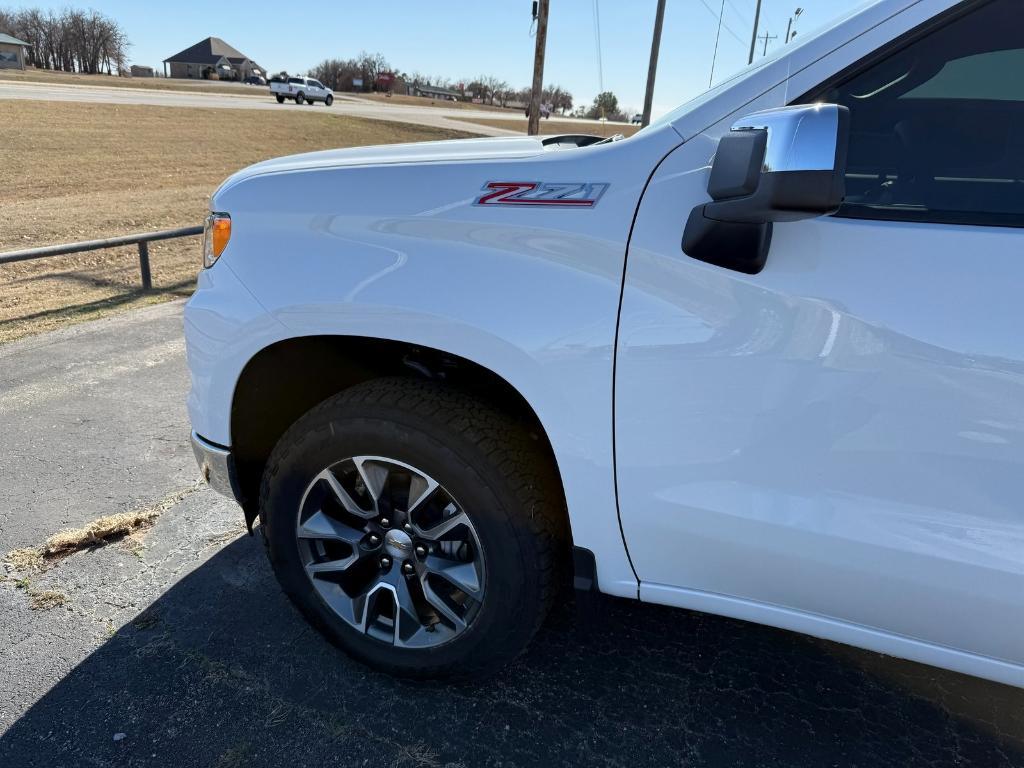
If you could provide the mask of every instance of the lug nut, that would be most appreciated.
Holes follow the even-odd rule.
[[[403,526],[406,533],[412,534],[414,533],[414,529],[412,525],[409,523],[407,523]]]
[[[412,563],[407,562],[403,564],[402,570],[406,575],[410,575],[414,573],[415,569]]]
[[[416,545],[415,552],[418,557],[422,558],[426,557],[428,551],[425,545]]]
[[[389,568],[391,565],[391,559],[386,556],[380,558],[380,563],[381,567],[385,569]]]
[[[385,528],[389,527],[390,523],[390,521],[386,518],[382,518],[380,521],[380,525]]]
[[[368,540],[370,545],[376,547],[380,542],[380,537],[374,534],[371,534]]]

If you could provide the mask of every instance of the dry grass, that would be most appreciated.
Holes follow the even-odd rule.
[[[170,79],[166,78],[131,78],[106,75],[93,75],[30,69],[22,70],[0,70],[0,80],[19,82],[61,85],[85,85],[92,86],[194,92],[198,91],[203,92],[240,95],[267,95],[267,87],[245,86],[214,81]]]
[[[13,570],[18,571],[40,570],[43,566],[43,559],[41,551],[33,547],[13,550],[4,556],[4,560]]]
[[[120,513],[101,517],[80,528],[60,532],[50,537],[43,546],[41,554],[44,559],[60,558],[77,551],[101,545],[109,541],[123,538],[129,534],[151,526],[161,512],[154,509]]]
[[[640,126],[615,123],[601,123],[597,121],[578,122],[553,119],[541,119],[540,124],[540,135],[581,134],[593,135],[608,137],[618,134],[628,137],[633,135],[639,130]],[[461,121],[510,130],[516,130],[526,133],[527,125],[525,120],[513,122],[509,120],[470,118],[459,118]]]
[[[460,101],[456,102],[425,97],[400,94],[395,94],[389,97],[385,93],[345,93],[346,96],[352,96],[377,103],[386,104],[447,108],[474,111],[495,112],[505,114],[522,114],[522,110]]]
[[[329,148],[459,137],[469,135],[438,128],[358,119],[319,111],[248,111],[34,101],[3,101],[4,128],[0,149],[0,251],[199,224],[205,214],[208,197],[225,177],[246,165],[280,155]],[[0,342],[131,307],[190,294],[199,264],[199,243],[193,238],[151,245],[154,293],[139,292],[137,253],[134,247],[0,266]]]
[[[81,550],[98,547],[128,537],[131,549],[140,546],[139,534],[151,527],[160,515],[200,488],[198,481],[195,485],[171,493],[155,503],[139,509],[100,517],[80,528],[65,530],[51,536],[40,546],[13,550],[3,557],[13,571],[43,570],[51,563]]]
[[[32,610],[48,610],[66,604],[69,600],[67,595],[57,590],[50,589],[38,590],[32,584],[29,578],[23,577],[13,581],[16,588],[23,591],[29,599],[29,605]]]
[[[68,596],[61,592],[56,590],[43,590],[37,591],[29,590],[29,604],[32,610],[47,610],[64,605],[68,602]]]

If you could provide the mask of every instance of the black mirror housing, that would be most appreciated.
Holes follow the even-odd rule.
[[[791,221],[828,214],[838,209],[845,194],[846,157],[849,133],[849,110],[839,105],[804,105],[755,113],[737,122],[721,140],[709,175],[708,192],[713,201],[695,207],[691,212],[684,232],[682,246],[685,253],[693,258],[755,275],[764,267],[771,238],[771,224],[777,221]]]

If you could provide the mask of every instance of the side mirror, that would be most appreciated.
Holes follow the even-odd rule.
[[[696,206],[690,213],[682,240],[683,251],[693,258],[750,274],[761,272],[767,258],[773,222],[798,220],[836,212],[845,196],[846,159],[849,135],[849,109],[836,104],[816,104],[780,108],[754,113],[738,120],[720,141],[711,169],[708,190],[712,202]]]

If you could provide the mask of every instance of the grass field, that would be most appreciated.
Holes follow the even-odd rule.
[[[205,215],[208,197],[226,176],[251,163],[281,155],[327,148],[451,138],[468,135],[442,129],[315,113],[199,109],[35,101],[8,101],[3,103],[4,130],[0,151],[0,251],[199,224]],[[0,266],[0,342],[74,321],[190,293],[200,261],[197,238],[150,245],[155,292],[143,295],[139,290],[137,251],[132,247]]]
[[[597,135],[605,137],[621,134],[626,137],[631,136],[639,130],[640,126],[607,123],[603,124],[597,121],[589,121],[585,122],[550,119],[541,119],[540,124],[540,135],[577,134]],[[459,117],[460,121],[473,123],[491,127],[504,128],[511,130],[520,130],[525,134],[527,125],[525,120],[515,122],[507,120],[470,117],[464,118]]]
[[[517,115],[521,114],[521,110],[481,104],[477,104],[470,102],[455,102],[418,96],[396,94],[389,97],[382,93],[353,93],[349,95],[374,102],[407,106],[418,106],[435,107],[473,111],[478,111]]]
[[[80,85],[161,90],[171,90],[191,92],[195,91],[241,95],[266,96],[266,88],[213,81],[158,78],[128,78],[105,75],[92,75],[29,69],[24,71],[5,69],[0,71],[0,80],[63,85]]]

